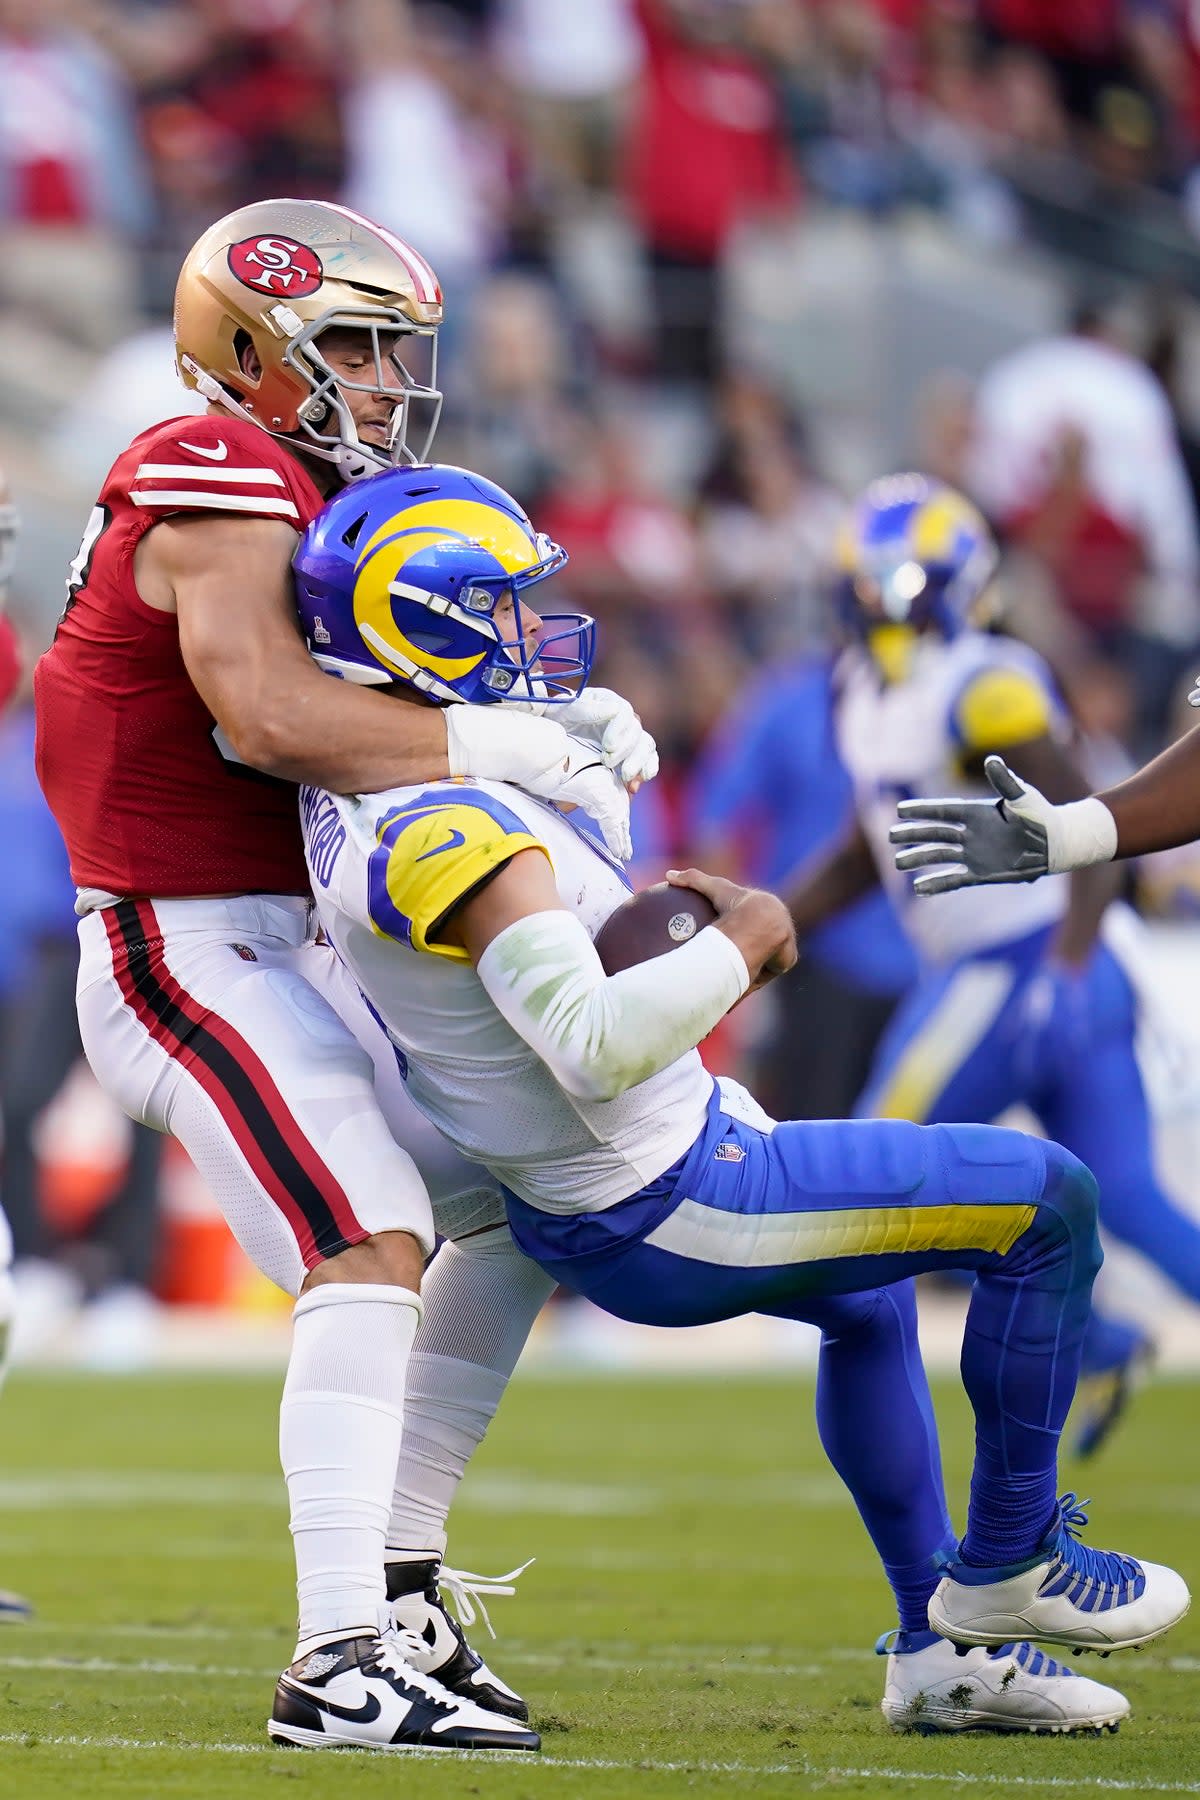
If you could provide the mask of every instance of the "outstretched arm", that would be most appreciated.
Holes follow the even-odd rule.
[[[1200,726],[1196,726],[1132,776],[1098,796],[1113,817],[1116,830],[1116,857],[1132,857],[1192,842],[1200,836]]]
[[[1023,783],[997,754],[987,758],[983,768],[998,800],[935,799],[900,802],[900,821],[888,834],[898,847],[895,866],[902,871],[929,870],[916,876],[913,890],[919,895],[929,895],[971,886],[1033,881],[1046,874],[1085,868],[1114,859],[1117,853],[1117,828],[1114,816],[1102,799],[1094,796],[1055,807],[1039,790]]]
[[[900,871],[917,871],[914,892],[929,895],[975,885],[1032,881],[1048,873],[1087,870],[1096,865],[1189,841],[1200,834],[1200,732],[1194,731],[1134,776],[1099,795],[1081,796],[1083,781],[1051,738],[1006,748],[1020,774],[999,755],[987,755],[982,767],[997,799],[936,798],[905,801],[898,808],[900,822],[889,832]],[[1102,909],[1103,889],[1098,880],[1090,896]]]

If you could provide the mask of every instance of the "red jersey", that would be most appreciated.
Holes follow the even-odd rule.
[[[254,772],[222,752],[216,724],[193,685],[182,658],[176,616],[147,606],[136,590],[133,567],[136,544],[153,525],[177,514],[230,513],[284,520],[301,532],[325,504],[314,482],[284,446],[256,425],[231,417],[193,416],[172,419],[141,434],[113,465],[92,515],[68,582],[68,602],[51,647],[35,669],[37,775],[68,848],[74,882],[123,895],[171,897],[226,893],[305,893],[308,889],[295,786]]]

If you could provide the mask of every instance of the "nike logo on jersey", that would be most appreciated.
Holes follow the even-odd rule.
[[[223,461],[228,457],[228,445],[222,441],[213,446],[198,446],[180,441],[179,448],[216,463]]]
[[[465,842],[465,835],[452,826],[450,837],[443,843],[417,857],[413,860],[418,862],[446,851],[462,846]]]

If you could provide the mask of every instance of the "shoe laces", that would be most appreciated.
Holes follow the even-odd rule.
[[[399,1675],[405,1684],[426,1694],[433,1701],[450,1710],[456,1710],[462,1703],[450,1690],[431,1676],[420,1671],[410,1659],[424,1653],[428,1648],[416,1631],[406,1628],[394,1628],[383,1633],[360,1660],[360,1667],[364,1672],[373,1674],[387,1672]]]
[[[1088,1524],[1087,1499],[1081,1501],[1073,1491],[1061,1496],[1057,1503],[1057,1534],[1050,1571],[1040,1590],[1043,1595],[1064,1595],[1084,1611],[1106,1610],[1140,1596],[1145,1586],[1145,1576],[1141,1564],[1134,1558],[1120,1553],[1093,1549],[1080,1541],[1079,1532]]]
[[[989,1660],[996,1661],[1010,1657],[1026,1675],[1033,1677],[1045,1677],[1074,1678],[1077,1672],[1066,1667],[1034,1645],[1027,1642],[1011,1643],[988,1651]]]
[[[463,1629],[469,1629],[481,1617],[491,1639],[497,1638],[483,1597],[512,1597],[515,1593],[515,1583],[536,1558],[531,1558],[524,1564],[502,1575],[490,1577],[442,1566],[438,1579],[439,1590],[451,1600],[456,1618]]]

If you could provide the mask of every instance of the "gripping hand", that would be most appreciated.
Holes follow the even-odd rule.
[[[529,784],[528,791],[561,806],[577,807],[588,814],[598,827],[611,854],[623,863],[632,859],[633,849],[630,821],[629,794],[615,771],[606,766],[595,749],[571,739],[572,751],[568,766],[550,773],[537,785]]]
[[[628,793],[597,747],[570,737],[556,720],[517,713],[513,705],[487,706],[452,705],[444,709],[447,729],[447,756],[451,775],[510,782],[535,797],[586,811],[597,824],[611,853],[624,862],[632,856]]]
[[[611,689],[588,687],[572,701],[554,705],[536,702],[516,702],[509,705],[552,718],[574,737],[598,749],[606,766],[615,770],[625,787],[633,789],[658,775],[659,761],[655,740],[642,726],[640,718],[630,703]]]

